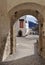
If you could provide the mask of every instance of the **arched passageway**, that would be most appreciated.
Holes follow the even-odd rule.
[[[33,11],[35,10],[23,9],[25,10],[16,11],[12,17],[11,20],[11,25],[10,23],[11,28],[10,26],[11,30],[10,32],[11,34],[11,39],[10,37],[11,43],[11,55],[13,53],[14,49],[16,50],[16,43],[15,46],[13,42],[16,41],[13,39],[16,39],[12,36],[14,36],[13,33],[13,25],[17,19],[24,15],[28,15],[27,14],[35,16],[38,20],[39,24],[39,48],[38,49],[41,56],[42,50],[42,41],[43,43],[42,38],[42,34],[43,24],[42,20],[43,22],[43,17],[42,16],[39,12],[38,10]],[[13,48],[13,44],[15,47],[15,48]],[[14,19],[13,20],[13,18],[14,18]]]
[[[42,47],[43,43],[42,45],[43,41],[43,39],[42,35],[43,37],[42,31],[43,33],[43,23],[44,21],[43,16],[41,12],[42,12],[42,7],[40,10],[41,5],[33,3],[25,3],[21,4],[17,6],[16,6],[13,8],[8,12],[10,20],[10,44],[11,42],[10,50],[10,54],[11,54],[15,53],[16,49],[16,40],[15,35],[13,29],[14,22],[15,24],[17,20],[18,19],[22,16],[27,15],[31,15],[37,18],[37,19],[39,23],[39,38],[38,47],[38,51],[41,56],[44,56],[42,54],[43,50],[42,52],[43,46]]]
[[[24,23],[30,21],[31,22],[32,19],[32,22],[33,22],[32,25],[35,21],[37,25],[38,22],[37,19],[33,16],[32,15],[25,15],[18,19],[17,22],[13,25],[13,29],[14,31],[13,31],[13,35],[16,37],[14,39],[16,39],[16,52],[13,53],[12,55],[10,55],[6,59],[5,61],[7,60],[7,61],[15,59],[16,60],[16,59],[19,59],[24,57],[31,56],[31,55],[35,55],[36,56],[37,53],[35,48],[36,48],[36,44],[38,48],[38,44],[37,41],[39,37],[39,35],[36,34],[33,34],[34,33],[33,28],[30,27],[30,28],[28,27],[28,29],[26,29],[27,26],[25,26],[25,24],[29,24],[29,23]],[[20,33],[18,33],[18,31],[20,32],[20,30],[22,31],[22,36],[20,36]],[[20,27],[20,22],[23,22],[23,26]],[[28,16],[29,19],[29,16],[30,16],[30,20],[27,19],[27,16]],[[29,31],[27,32],[27,30]],[[15,41],[14,44],[15,44]],[[25,19],[23,20],[23,19]],[[28,20],[28,21],[27,20]],[[21,24],[22,25],[22,24]],[[36,27],[35,27],[36,28]],[[32,33],[31,32],[32,32]],[[31,34],[30,33],[31,33]],[[15,34],[15,35],[14,34]]]

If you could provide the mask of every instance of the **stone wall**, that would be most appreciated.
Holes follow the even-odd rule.
[[[0,0],[0,59],[1,61],[2,57],[5,45],[6,41],[6,38],[8,33],[9,27],[9,22],[8,24],[9,21],[7,15],[7,4],[6,0]]]

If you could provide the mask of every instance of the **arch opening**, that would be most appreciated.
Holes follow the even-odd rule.
[[[37,18],[39,25],[39,40],[37,41],[38,43],[38,52],[40,56],[42,52],[42,33],[43,25],[42,27],[43,21],[42,23],[43,18],[41,14],[36,10],[37,11],[31,10],[20,10],[18,14],[19,15],[14,15],[15,19],[12,20],[16,20],[12,23],[14,24],[17,20],[19,18],[24,15],[28,15],[26,14],[31,15]],[[15,52],[16,50],[16,44],[13,46],[15,46]],[[16,43],[16,41],[14,42]],[[13,34],[14,34],[14,33],[13,32]],[[21,34],[21,36],[22,36],[22,35]],[[13,39],[14,41],[14,38]],[[15,37],[15,39],[16,39],[16,38]],[[14,50],[14,49],[13,48],[13,50]]]
[[[40,11],[39,13],[39,9],[38,11],[36,7],[36,9],[34,8],[30,9],[30,7],[25,9],[22,8],[21,10],[20,6],[18,11],[18,9],[14,10],[16,9],[13,10],[9,13],[10,17],[10,36],[11,48],[10,46],[11,50],[11,53],[9,54],[14,54],[12,53],[16,51],[16,44],[14,44],[14,41],[16,43],[16,40],[13,28],[14,24],[15,22],[16,24],[17,19],[18,19],[22,16],[27,15],[31,15],[37,18],[38,21],[40,25],[39,26],[39,45],[38,43],[39,49],[38,48],[40,56],[42,52],[42,35],[43,23],[42,21],[44,21],[43,17],[41,13]],[[28,4],[27,8],[29,6]],[[25,4],[25,6],[26,6],[26,5]],[[37,8],[37,5],[36,6]],[[35,7],[35,6],[34,5],[34,7]]]

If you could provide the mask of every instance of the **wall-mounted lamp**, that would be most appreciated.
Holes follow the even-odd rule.
[[[39,14],[38,10],[36,10],[36,14]]]
[[[17,17],[17,13],[19,13],[17,11],[14,13],[15,17]]]
[[[41,27],[43,27],[43,24],[41,24]]]

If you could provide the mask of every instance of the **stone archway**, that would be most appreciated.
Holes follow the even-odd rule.
[[[11,54],[16,51],[16,42],[15,42],[15,39],[13,34],[13,26],[16,20],[22,16],[24,15],[32,15],[35,16],[38,20],[39,21],[39,25],[40,27],[39,27],[39,34],[41,34],[39,35],[39,47],[38,50],[39,50],[39,54],[42,55],[42,43],[43,43],[43,40],[42,40],[42,29],[43,29],[43,22],[42,21],[43,21],[43,17],[42,14],[39,12],[40,11],[40,9],[39,10],[37,10],[39,6],[35,4],[33,4],[33,5],[32,4],[28,4],[26,5],[26,4],[25,5],[23,4],[23,5],[19,6],[19,8],[17,7],[17,9],[15,10],[16,7],[14,8],[9,12],[9,14],[11,17],[10,17],[10,20],[11,22],[10,22],[10,41],[11,41]],[[20,8],[21,6],[23,7],[24,6],[26,7],[27,6],[27,7],[29,6],[29,8],[24,9],[24,8]],[[30,7],[32,7],[31,9]],[[37,8],[35,9],[35,7]],[[15,42],[15,44],[13,42]],[[29,5],[32,5],[32,6]],[[20,9],[18,10],[18,9]],[[33,7],[34,6],[34,7]]]

